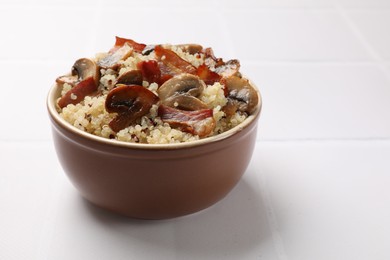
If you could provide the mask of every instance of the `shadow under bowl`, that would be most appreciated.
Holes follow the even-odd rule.
[[[212,205],[227,195],[238,182],[245,171],[250,161],[256,141],[257,124],[261,108],[261,100],[259,91],[259,104],[255,112],[242,123],[234,128],[219,135],[187,143],[171,144],[143,144],[129,143],[107,139],[93,135],[73,127],[60,116],[56,108],[56,100],[60,95],[61,89],[56,83],[50,90],[47,100],[47,107],[51,121],[54,144],[60,163],[70,180],[85,199],[101,207],[133,218],[150,219],[161,219],[177,217],[199,211]]]

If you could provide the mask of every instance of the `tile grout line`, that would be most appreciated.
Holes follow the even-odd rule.
[[[377,67],[385,74],[386,78],[390,81],[390,71],[386,66],[385,64],[386,60],[382,58],[379,54],[371,45],[367,40],[366,38],[361,32],[357,26],[349,16],[347,12],[343,9],[341,5],[337,3],[335,3],[335,5],[336,9],[345,21],[355,35],[363,45],[364,47],[369,53],[374,60]]]
[[[347,25],[351,30],[354,35],[358,38],[360,42],[368,52],[373,59],[377,62],[382,62],[383,60],[380,56],[369,43],[356,25],[353,21],[348,15],[346,11],[344,10],[340,4],[336,3],[335,4],[335,8],[342,18],[347,24]]]
[[[229,55],[234,56],[233,54],[235,53],[235,47],[233,46],[230,32],[227,26],[227,22],[225,21],[225,17],[222,10],[218,10],[217,15],[219,17],[218,21],[219,23],[219,27],[221,28],[225,42],[229,43],[228,46],[228,51]],[[215,0],[213,2],[216,8],[218,6],[217,2],[219,1]]]
[[[98,30],[99,18],[102,17],[103,4],[102,0],[98,0],[95,6],[95,11],[93,19],[96,26],[93,26],[93,30],[90,31],[90,37],[88,45],[88,51],[92,52],[91,53],[91,57],[93,57],[96,49],[96,41],[98,34]]]

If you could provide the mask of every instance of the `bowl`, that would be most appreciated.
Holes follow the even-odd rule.
[[[72,183],[85,199],[96,205],[111,211],[134,218],[149,219],[163,219],[177,217],[197,212],[214,204],[226,196],[238,182],[244,173],[250,161],[256,141],[257,125],[261,108],[261,99],[258,91],[259,103],[254,113],[247,118],[243,123],[221,134],[192,142],[173,144],[145,144],[129,143],[107,139],[90,134],[74,127],[64,120],[57,111],[55,103],[61,91],[58,85],[54,84],[50,90],[47,99],[47,107],[52,127],[53,141],[60,164]]]

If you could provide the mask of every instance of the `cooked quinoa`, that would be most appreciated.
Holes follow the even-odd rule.
[[[62,87],[61,96],[58,100],[58,110],[62,118],[78,129],[102,137],[126,142],[139,143],[160,144],[188,142],[222,133],[242,123],[253,110],[257,103],[257,93],[246,79],[242,77],[239,71],[239,64],[237,60],[225,62],[220,59],[215,58],[210,48],[204,49],[199,45],[194,45],[195,51],[191,49],[192,45],[142,45],[130,40],[117,37],[116,45],[108,53],[100,53],[90,59],[79,59],[72,68],[72,74],[57,78],[57,84]],[[145,97],[150,99],[143,108],[147,109],[137,117],[132,116],[130,111],[135,111],[134,104]],[[145,89],[135,88],[131,93],[141,90],[140,98],[132,96],[129,100],[123,99],[119,101],[115,100],[125,95],[123,91],[129,90],[132,85],[140,86]],[[189,84],[170,94],[171,90],[187,80]],[[199,81],[198,93],[194,94],[193,81]],[[158,69],[156,75],[150,72],[151,65]],[[191,104],[180,104],[186,100],[190,100]],[[121,76],[126,74],[130,75],[123,80]],[[92,70],[87,66],[95,66]]]

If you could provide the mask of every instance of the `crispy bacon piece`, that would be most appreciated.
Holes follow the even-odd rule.
[[[91,95],[92,94],[96,91],[98,87],[93,76],[88,78],[80,82],[67,92],[58,102],[58,107],[63,108],[70,104],[77,104],[83,100],[87,95]]]
[[[150,83],[156,82],[154,83],[160,83],[161,77],[161,72],[158,65],[157,61],[153,60],[148,60],[150,61],[142,61],[137,64],[138,69],[142,72],[142,75],[144,79]]]
[[[118,49],[125,45],[125,43],[127,43],[132,47],[135,52],[142,53],[142,52],[146,46],[145,44],[141,44],[134,41],[134,40],[123,38],[116,36],[116,41],[114,47],[108,52],[112,53],[116,51]]]
[[[216,124],[213,115],[213,109],[205,109],[193,111],[186,111],[180,110],[166,106],[160,105],[158,110],[158,114],[164,122],[168,123],[171,127],[180,129],[182,131],[186,132],[203,137],[207,136],[212,133],[214,129]]]
[[[148,81],[149,83],[153,83],[154,82],[160,85],[161,85],[166,81],[173,77],[172,76],[165,65],[161,62],[158,62],[154,60],[150,60],[148,61],[142,61],[137,64],[138,69],[141,70],[144,79]]]
[[[155,52],[157,59],[163,63],[167,68],[168,69],[167,73],[163,73],[165,74],[169,74],[174,75],[178,74],[178,70],[180,72],[184,72],[192,74],[196,74],[196,68],[190,63],[186,61],[179,56],[174,52],[171,50],[163,48],[160,44],[155,47]],[[174,74],[172,74],[168,72],[172,72]]]
[[[113,131],[117,132],[127,127],[133,123],[140,118],[148,113],[153,104],[157,103],[159,99],[155,94],[146,88],[141,86],[135,85],[120,85],[113,89],[108,93],[106,100],[105,105],[107,112],[112,113],[118,113],[117,117],[112,120],[109,125]]]
[[[211,85],[215,83],[220,81],[222,77],[217,73],[210,70],[208,66],[204,64],[202,64],[197,68],[196,75],[208,85]]]

